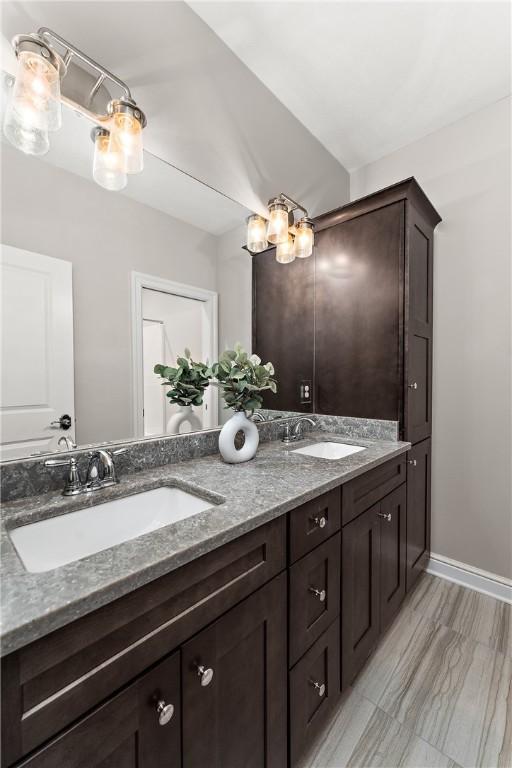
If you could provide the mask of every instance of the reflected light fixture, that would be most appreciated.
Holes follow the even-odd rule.
[[[257,214],[252,214],[246,219],[247,227],[247,247],[250,252],[254,253],[258,253],[264,250],[268,247],[266,232],[266,220],[261,216]]]
[[[268,203],[268,222],[260,214],[252,214],[247,219],[247,243],[246,247],[249,252],[255,254],[267,249],[271,244],[276,246],[276,260],[280,263],[290,263],[296,258],[307,258],[312,254],[314,242],[314,221],[309,217],[306,209],[287,195],[281,193],[276,197],[270,199]],[[304,215],[295,223],[294,211],[301,211]]]
[[[61,127],[61,105],[64,104],[91,121],[98,129],[93,131],[94,148],[93,179],[106,189],[119,190],[126,186],[126,174],[140,173],[143,168],[143,151],[142,132],[147,122],[144,114],[132,98],[130,90],[124,82],[70,43],[48,28],[42,27],[37,33],[16,36],[12,42],[17,59],[17,69],[10,100],[6,110],[3,129],[6,137],[15,147],[28,154],[42,155],[48,152],[50,145],[48,133]],[[60,91],[71,60],[90,82],[91,70],[93,75],[93,86],[88,85],[85,93],[69,98]],[[92,111],[90,105],[102,88],[109,98],[102,113]],[[112,98],[105,86],[107,83],[120,91],[119,98]]]

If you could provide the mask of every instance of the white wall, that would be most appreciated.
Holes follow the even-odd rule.
[[[510,98],[492,105],[354,172],[351,176],[351,196],[352,200],[414,175],[443,218],[435,234],[434,303],[432,535],[432,551],[506,577],[512,577],[511,434],[511,277]]]
[[[25,155],[7,145],[2,145],[2,243],[73,262],[75,358],[75,396],[78,442],[83,443],[126,438],[132,436],[130,272],[137,271],[212,290],[216,289],[217,244],[214,236],[121,195],[107,192],[92,182]]]

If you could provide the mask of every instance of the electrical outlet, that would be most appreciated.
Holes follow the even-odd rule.
[[[312,384],[310,380],[302,380],[300,383],[300,402],[303,404],[312,403]]]

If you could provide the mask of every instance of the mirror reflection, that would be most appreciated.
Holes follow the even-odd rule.
[[[86,445],[214,428],[227,418],[215,387],[207,387],[202,404],[188,407],[170,403],[160,377],[154,373],[155,364],[174,365],[187,348],[193,360],[214,362],[221,351],[238,343],[251,350],[251,255],[243,248],[247,209],[145,151],[144,172],[130,177],[130,183],[120,192],[108,192],[91,179],[91,163],[94,149],[88,121],[66,108],[61,130],[52,136],[51,150],[41,158],[26,156],[2,140],[2,337],[3,353],[1,408],[2,460]]]

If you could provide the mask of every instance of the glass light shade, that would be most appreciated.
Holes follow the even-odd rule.
[[[124,167],[125,173],[132,174],[141,172],[143,169],[143,153],[142,126],[140,121],[133,115],[127,112],[115,112],[112,116],[109,126],[110,133],[113,142],[117,142],[122,150],[124,158]]]
[[[266,249],[268,246],[266,234],[266,222],[264,218],[257,214],[253,214],[247,218],[247,247],[250,252],[254,253],[258,253]]]
[[[284,203],[276,202],[269,204],[269,218],[267,230],[267,240],[274,245],[276,245],[287,242],[288,237],[288,208]]]
[[[11,99],[6,111],[4,123],[4,134],[13,145],[25,153],[39,155],[45,154],[49,148],[48,132],[59,129],[61,124],[60,79],[59,73],[52,63],[33,51],[20,51],[18,55],[17,73]]]
[[[107,130],[97,130],[95,138],[95,145],[93,167],[93,178],[99,185],[108,190],[113,191],[120,191],[127,185],[127,177],[124,171],[124,156],[121,148],[115,140],[111,142],[111,137]]]
[[[276,261],[284,264],[292,262],[295,258],[294,247],[294,242],[293,238],[289,233],[287,241],[276,246]]]
[[[314,240],[314,234],[312,225],[306,221],[302,220],[298,222],[295,238],[294,249],[295,256],[298,258],[306,258],[312,255]]]

